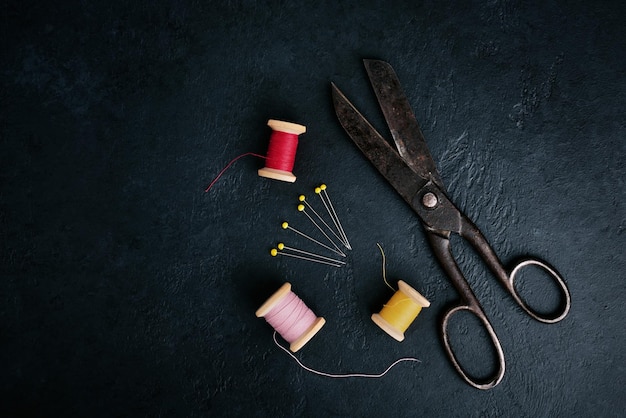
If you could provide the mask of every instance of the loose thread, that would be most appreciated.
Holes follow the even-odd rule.
[[[274,330],[273,338],[276,345],[290,356],[294,360],[295,360],[300,367],[309,372],[322,376],[332,378],[381,378],[387,374],[393,367],[402,362],[421,362],[420,359],[408,357],[398,359],[385,369],[382,373],[376,374],[357,373],[341,374],[334,374],[316,370],[305,365],[293,354],[279,343],[276,337],[277,332]]]
[[[209,185],[205,190],[205,193],[209,191],[213,186],[225,172],[228,168],[238,160],[246,156],[253,156],[264,159],[267,159],[267,157],[262,155],[250,152],[248,152],[240,155],[231,160],[219,173],[215,178]]]
[[[393,291],[397,290],[393,288],[388,282],[386,278],[386,257],[381,245],[378,242],[377,245],[378,246],[382,256],[382,273],[383,279],[386,285]]]
[[[410,298],[407,297],[407,298],[402,299],[397,301],[392,304],[389,303],[383,304],[383,307],[386,307],[393,308],[407,302],[412,302]]]

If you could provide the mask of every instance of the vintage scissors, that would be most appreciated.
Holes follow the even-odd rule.
[[[490,322],[456,262],[450,247],[451,233],[457,233],[471,244],[506,290],[526,313],[536,320],[546,323],[554,323],[561,320],[568,314],[571,304],[571,298],[567,285],[559,273],[545,262],[536,258],[528,258],[518,262],[507,271],[479,229],[449,199],[407,98],[392,67],[387,62],[376,60],[364,60],[366,70],[395,143],[397,150],[389,144],[349,101],[336,85],[332,83],[332,93],[335,110],[341,124],[350,137],[373,164],[417,214],[423,223],[431,247],[438,260],[462,298],[460,304],[452,307],[445,313],[441,325],[441,333],[446,353],[457,371],[468,384],[480,389],[488,389],[497,385],[503,378],[505,371],[505,360],[500,342]],[[467,311],[478,318],[490,337],[498,360],[497,369],[491,377],[480,380],[469,375],[462,366],[452,348],[448,329],[451,317],[461,311]],[[546,315],[534,310],[521,296],[515,286],[515,279],[522,268],[534,264],[554,280],[561,293],[561,304],[557,312]]]

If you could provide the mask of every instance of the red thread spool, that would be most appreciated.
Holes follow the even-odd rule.
[[[296,176],[291,172],[294,166],[299,134],[306,133],[306,127],[302,125],[271,119],[267,123],[273,130],[270,140],[266,157],[266,164],[264,168],[258,170],[258,175],[263,177],[290,182],[295,182]]]

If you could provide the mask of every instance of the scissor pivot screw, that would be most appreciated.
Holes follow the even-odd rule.
[[[430,192],[426,192],[422,197],[422,203],[424,207],[429,208],[434,208],[438,203],[438,199],[437,197],[434,193]]]

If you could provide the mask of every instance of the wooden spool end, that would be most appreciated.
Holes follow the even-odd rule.
[[[430,307],[430,302],[416,290],[409,285],[405,282],[399,279],[398,284],[399,290],[408,296],[417,304],[425,308]]]
[[[296,177],[293,173],[281,170],[264,167],[258,170],[258,175],[262,177],[289,182],[293,183],[296,181]]]
[[[405,339],[404,332],[391,324],[378,313],[374,313],[371,317],[372,321],[388,334],[396,340],[401,342]],[[414,302],[421,307],[425,308],[430,306],[430,302],[416,290],[400,279],[398,285],[399,290],[410,298]]]
[[[267,124],[272,130],[298,135],[302,134],[306,132],[306,127],[302,125],[297,124],[278,120],[270,119]]]
[[[257,317],[263,317],[272,310],[275,305],[291,291],[291,284],[288,282],[286,282],[271,296],[267,300],[255,313]]]
[[[403,341],[405,337],[403,332],[397,329],[383,318],[380,314],[374,313],[371,317],[372,321],[377,325],[384,331],[389,335],[399,342]]]
[[[325,319],[322,317],[318,317],[316,320],[303,335],[298,338],[297,340],[290,344],[290,349],[292,352],[296,352],[299,350],[307,343],[312,339],[323,326],[325,323]]]

